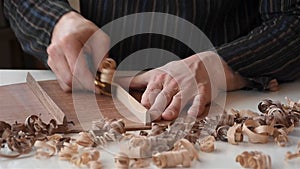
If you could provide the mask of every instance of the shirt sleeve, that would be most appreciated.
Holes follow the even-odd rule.
[[[234,71],[238,72],[243,76],[256,83],[262,83],[261,85],[266,86],[269,81],[276,79],[280,82],[293,80],[300,76],[300,0],[261,0],[260,9],[261,19],[262,23],[248,34],[231,42],[216,48],[218,53],[228,64]]]
[[[72,9],[66,0],[49,0],[45,1],[35,0],[4,0],[4,13],[9,22],[11,27],[15,33],[24,51],[36,57],[42,61],[46,64],[48,56],[46,50],[47,46],[50,44],[52,32],[56,23],[60,18],[64,14],[72,10]]]

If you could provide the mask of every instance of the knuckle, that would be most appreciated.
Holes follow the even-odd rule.
[[[68,43],[69,45],[71,41],[72,42],[74,39],[73,35],[71,34],[69,34],[65,36],[58,41],[58,44],[64,48],[68,47]]]
[[[141,100],[141,104],[147,108],[149,109],[151,106],[149,101],[148,96],[145,96],[143,95]]]
[[[168,74],[164,72],[165,73],[161,73],[156,76],[155,75],[155,80],[156,82],[160,82],[164,81],[166,77]]]
[[[51,44],[50,44],[47,49],[48,50],[46,50],[48,55],[50,55],[50,56],[54,54],[54,49],[55,45]]]

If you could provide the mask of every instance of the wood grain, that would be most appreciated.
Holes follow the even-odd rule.
[[[62,124],[65,122],[66,118],[64,113],[57,105],[47,93],[43,89],[39,84],[32,76],[30,73],[28,73],[26,79],[27,84],[35,95],[43,105],[54,118],[57,122],[58,124]]]
[[[1,121],[5,121],[9,123],[20,122],[24,122],[26,117],[31,115],[33,114],[37,115],[41,115],[42,120],[46,122],[48,122],[53,118],[52,116],[36,97],[27,84],[23,83],[24,84],[19,84],[4,86],[0,87],[0,119]]]
[[[92,125],[92,121],[98,120],[102,118],[115,119],[123,119],[125,122],[126,130],[132,130],[149,129],[152,127],[138,122],[138,120],[119,100],[115,100],[111,97],[102,95],[98,95],[88,92],[81,92],[67,93],[62,90],[56,80],[51,80],[49,81],[39,81],[38,83],[40,86],[53,101],[64,113],[68,121],[72,121],[76,124],[72,129],[78,130],[83,129],[90,129]],[[27,116],[34,114],[41,115],[42,120],[48,122],[55,117],[48,111],[35,95],[26,83],[17,84],[0,87],[0,119],[12,123],[16,121],[23,122]]]

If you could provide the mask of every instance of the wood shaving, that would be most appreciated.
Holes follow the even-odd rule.
[[[95,143],[93,137],[90,133],[85,132],[81,132],[80,131],[79,136],[76,140],[76,143],[79,145],[86,147],[90,147],[94,146]]]
[[[146,168],[150,166],[150,164],[151,160],[147,159],[139,158],[141,159],[131,159],[130,162],[130,168]]]
[[[152,158],[153,161],[156,166],[160,168],[167,168],[176,167],[180,165],[183,167],[190,167],[191,165],[191,160],[189,151],[185,149],[180,149],[182,150],[175,151],[171,151],[163,152],[159,153],[159,152],[154,154]]]
[[[120,169],[137,168],[145,168],[150,166],[150,160],[146,158],[129,158],[126,154],[122,153],[120,153],[116,155],[114,159],[115,161],[115,167],[116,169]]]
[[[164,132],[165,132],[168,127],[168,125],[163,124],[153,123],[152,126],[150,133],[149,132],[148,136],[156,136]]]
[[[275,139],[274,140],[278,145],[282,147],[286,146],[286,145],[288,141],[288,137],[287,132],[283,129],[278,129],[278,130],[276,129],[274,133],[275,133],[274,136]]]
[[[212,136],[208,136],[198,141],[201,152],[202,151],[207,153],[212,152],[215,150],[215,138]]]
[[[174,144],[174,149],[170,151],[160,152],[154,153],[152,157],[152,159],[154,163],[157,167],[163,168],[176,167],[180,165],[183,167],[189,167],[191,166],[191,162],[195,159],[199,160],[199,156],[198,153],[194,147],[194,145],[187,140],[185,139],[181,139]]]
[[[150,166],[150,159],[158,167],[162,168],[169,167],[190,167],[193,160],[199,160],[199,155],[195,147],[197,143],[201,151],[208,152],[214,151],[215,147],[214,142],[217,140],[227,141],[232,144],[237,144],[244,140],[244,136],[248,137],[248,141],[252,143],[267,143],[272,137],[279,146],[285,146],[288,142],[288,134],[292,132],[299,123],[300,115],[300,101],[297,102],[287,99],[288,104],[282,104],[279,102],[265,99],[257,106],[262,114],[246,110],[239,111],[234,109],[229,113],[225,112],[217,116],[203,119],[198,119],[193,122],[191,119],[178,118],[172,125],[153,124],[150,132],[141,132],[139,136],[125,131],[125,123],[121,120],[111,119],[113,120],[103,119],[93,122],[93,130],[81,132],[73,139],[69,137],[65,137],[61,134],[56,134],[68,129],[68,123],[61,125],[57,125],[55,120],[51,120],[48,124],[43,122],[39,116],[34,115],[27,117],[24,123],[18,123],[10,124],[0,121],[0,149],[7,146],[15,154],[0,154],[0,157],[11,158],[15,158],[36,150],[36,158],[49,158],[57,154],[61,160],[65,160],[77,166],[86,166],[92,169],[98,169],[104,167],[99,159],[101,154],[95,147],[104,146],[106,143],[119,141],[121,143],[121,153],[115,157],[115,164],[116,168],[141,168]],[[245,152],[237,156],[236,161],[240,163],[243,167],[250,167],[256,169],[269,169],[271,165],[270,157],[259,152],[254,151],[252,152]],[[286,159],[291,159],[300,157],[299,143],[296,153],[287,152]],[[204,139],[200,139],[200,136],[207,135]]]
[[[63,160],[68,161],[77,166],[88,165],[86,166],[95,167],[101,167],[102,165],[97,166],[98,162],[93,164],[90,162],[94,161],[98,161],[98,160],[100,156],[100,152],[97,150],[93,148],[83,148],[79,147],[79,145],[75,143],[65,143],[64,146],[58,154],[60,159]]]
[[[56,144],[53,140],[46,142],[37,140],[34,145],[37,148],[36,153],[36,158],[48,158],[54,155],[55,155],[55,154],[57,150],[55,144]]]
[[[102,169],[103,167],[102,163],[99,161],[90,161],[89,163],[88,161],[87,167],[88,165],[89,169]]]
[[[190,156],[191,160],[195,160],[193,159],[199,160],[199,156],[198,153],[193,144],[186,139],[182,139],[178,141],[174,144],[174,146],[173,151],[177,151],[183,149],[185,149],[189,151],[190,152]]]
[[[121,154],[123,153],[116,155],[114,159],[115,161],[115,168],[118,169],[128,169],[129,167],[129,161],[130,161],[129,157],[125,154]]]
[[[230,128],[230,126],[226,125],[222,126],[221,126],[217,128],[216,132],[215,137],[219,140],[227,142],[228,140],[228,131]]]
[[[297,148],[295,153],[290,152],[290,151],[286,153],[285,158],[286,160],[290,160],[296,158],[300,158],[300,142],[298,142]]]
[[[269,135],[267,134],[262,133],[262,134],[254,132],[253,128],[254,129],[260,126],[260,124],[256,121],[249,119],[244,122],[246,123],[244,123],[242,128],[243,134],[247,135],[250,142],[253,143],[267,143],[269,139]]]
[[[287,98],[286,97],[288,104],[286,105],[281,103],[277,101],[274,101],[267,99],[264,100],[259,103],[258,108],[263,114],[260,115],[254,112],[247,112],[242,113],[236,110],[232,110],[232,113],[236,116],[235,120],[235,124],[230,127],[227,133],[228,142],[232,144],[236,144],[238,142],[243,140],[243,135],[246,135],[250,143],[267,143],[272,136],[275,142],[280,146],[285,146],[288,142],[288,135],[294,128],[294,126],[298,125],[300,117],[299,114],[299,106],[300,100],[296,103]],[[221,141],[222,137],[219,136]]]
[[[151,157],[151,148],[152,144],[151,144],[150,140],[143,136],[135,136],[126,142],[121,145],[121,150],[120,150],[122,154],[124,154],[128,157],[132,159],[146,158]]]
[[[232,144],[236,144],[235,145],[239,143],[237,142],[241,142],[243,141],[243,137],[241,124],[235,124],[229,128],[227,134],[228,142]]]
[[[93,127],[92,127],[94,130],[89,131],[89,134],[85,133],[83,138],[86,137],[86,138],[90,145],[93,141],[94,146],[102,146],[108,143],[109,142],[113,142],[119,140],[123,138],[123,134],[126,132],[125,128],[125,124],[123,120],[121,119],[118,120],[114,119],[109,119],[111,120],[105,119],[100,119],[102,120],[94,121],[93,122]]]
[[[104,58],[102,62],[101,63],[100,68],[100,72],[98,71],[95,78],[94,84],[99,87],[100,91],[100,93],[109,96],[111,96],[111,85],[113,78],[113,76],[115,72],[116,67],[116,63],[113,59],[109,58]]]
[[[271,169],[271,159],[269,155],[266,155],[261,152],[255,151],[247,152],[249,151],[244,151],[244,152],[236,157],[236,162],[239,162],[241,166],[245,168],[258,169]]]
[[[72,131],[68,130],[68,122],[58,126],[56,122],[53,118],[49,123],[44,123],[39,116],[35,115],[31,115],[26,118],[24,123],[20,123],[16,122],[11,125],[5,122],[0,122],[1,142],[1,146],[7,145],[7,146],[11,151],[17,154],[9,155],[1,153],[0,154],[1,157],[10,158],[16,158],[22,155],[30,153],[36,141],[47,140],[47,136],[55,134],[57,132],[67,133]],[[45,153],[39,152],[40,155]]]

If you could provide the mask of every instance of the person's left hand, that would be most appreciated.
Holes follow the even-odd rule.
[[[204,52],[189,57],[185,59],[171,62],[159,68],[144,73],[133,78],[130,83],[130,88],[146,88],[146,89],[142,96],[141,103],[147,108],[148,108],[151,115],[151,120],[154,120],[162,118],[165,120],[174,120],[189,101],[191,105],[186,113],[195,116],[199,115],[203,112],[206,105],[217,96],[220,91],[227,91],[240,89],[246,85],[246,81],[238,74],[233,72],[221,58],[215,52]]]

